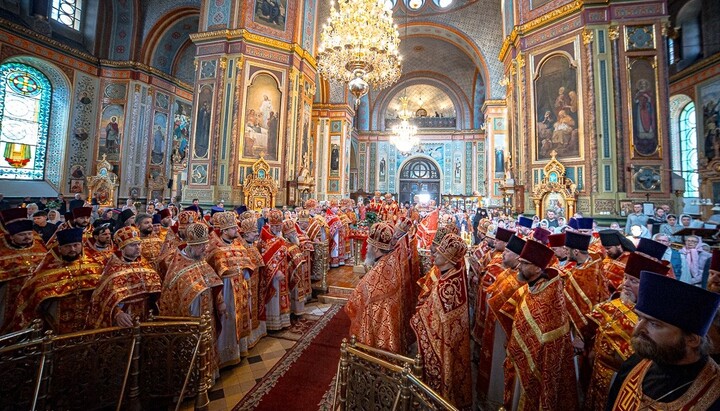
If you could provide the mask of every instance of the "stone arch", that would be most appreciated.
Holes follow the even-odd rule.
[[[62,188],[67,186],[65,179],[69,173],[66,166],[67,147],[69,142],[67,136],[71,135],[69,128],[71,92],[71,81],[61,69],[52,63],[40,58],[32,56],[19,55],[8,58],[0,63],[21,63],[34,67],[45,75],[52,85],[52,92],[45,166],[45,181],[58,193],[63,192]],[[25,181],[4,181],[3,185],[9,185],[19,183],[24,185],[36,183]]]
[[[180,7],[169,12],[167,16],[155,24],[147,35],[140,56],[140,61],[145,64],[155,67],[169,74],[171,73],[172,63],[184,44],[190,33],[196,32],[198,28],[200,15],[199,8],[191,7]],[[171,50],[164,50],[163,43],[168,39],[172,39]],[[172,31],[181,30],[183,35],[179,38],[173,38]]]
[[[398,201],[403,202],[408,201],[413,202],[412,195],[417,193],[413,192],[412,188],[409,184],[414,179],[406,177],[404,172],[415,165],[426,164],[427,178],[419,178],[417,182],[422,182],[427,184],[427,191],[432,195],[436,196],[435,201],[439,205],[442,193],[443,170],[439,163],[431,157],[423,154],[417,154],[404,159],[398,166],[398,171],[396,175],[396,187],[398,187]],[[420,187],[417,188],[422,191]]]
[[[670,141],[670,153],[672,168],[674,170],[681,170],[680,141],[680,127],[679,129],[680,117],[682,111],[687,104],[693,101],[690,97],[684,94],[678,94],[670,97],[669,102],[670,128],[670,133],[669,137]],[[700,141],[698,141],[698,148],[700,145]]]
[[[435,86],[447,94],[452,102],[455,109],[457,118],[456,129],[471,128],[470,120],[471,116],[471,105],[462,91],[452,80],[436,73],[412,73],[405,76],[403,80],[384,90],[376,97],[375,102],[370,110],[371,114],[370,126],[372,130],[385,131],[384,114],[388,105],[396,95],[409,86],[419,84],[427,84]]]

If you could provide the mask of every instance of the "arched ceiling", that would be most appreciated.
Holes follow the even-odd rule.
[[[434,116],[436,113],[441,114],[445,117],[450,117],[454,115],[454,104],[448,95],[442,90],[437,87],[426,84],[418,84],[416,85],[411,85],[398,92],[392,99],[388,105],[385,116],[387,118],[394,118],[401,108],[400,97],[405,96],[409,97],[408,110],[412,113],[414,113],[420,108],[426,109],[428,116]]]
[[[400,46],[400,52],[403,57],[403,76],[408,76],[416,72],[427,72],[441,74],[453,80],[457,86],[464,91],[467,101],[471,100],[476,67],[470,56],[454,44],[444,39],[424,36],[418,36],[402,39]]]

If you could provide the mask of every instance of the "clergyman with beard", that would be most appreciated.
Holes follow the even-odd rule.
[[[650,271],[641,271],[638,299],[635,309],[639,319],[632,336],[631,343],[635,353],[620,368],[610,390],[606,410],[654,410],[658,409],[679,410],[720,410],[720,367],[709,355],[712,345],[707,334],[720,303],[720,295]]]
[[[153,223],[153,218],[150,214],[140,213],[135,218],[135,225],[138,229],[140,238],[142,242],[142,257],[151,264],[157,264],[157,261],[160,255],[163,244],[163,240],[158,235],[154,234]]]
[[[589,357],[592,361],[592,373],[585,401],[585,410],[602,410],[606,402],[612,378],[623,362],[633,354],[630,338],[639,318],[633,309],[637,301],[641,271],[649,269],[656,272],[664,274],[668,273],[669,267],[637,253],[630,253],[625,264],[623,281],[620,285],[619,297],[596,305],[593,310],[588,316],[591,326],[584,337],[585,345],[592,348]]]
[[[20,328],[24,328],[35,318],[42,318],[45,329],[51,329],[56,334],[62,334],[85,330],[91,296],[99,281],[104,267],[94,259],[83,253],[83,228],[72,228],[56,232],[57,245],[49,251],[32,276],[24,285],[18,298],[18,307],[15,320]]]

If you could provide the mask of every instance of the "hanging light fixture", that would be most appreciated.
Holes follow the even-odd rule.
[[[392,134],[390,137],[390,142],[403,154],[409,154],[414,147],[418,145],[420,140],[417,136],[417,127],[410,123],[410,114],[408,108],[408,98],[405,94],[400,100],[402,108],[398,116],[401,120],[400,123],[392,128]]]
[[[356,97],[356,108],[361,98],[368,92],[370,87],[379,90],[387,87],[397,81],[401,74],[401,58],[399,54],[400,39],[397,27],[392,18],[392,9],[386,0],[339,0],[336,9],[335,0],[331,0],[331,12],[327,23],[323,26],[318,54],[318,71],[330,81],[348,83],[350,92]]]

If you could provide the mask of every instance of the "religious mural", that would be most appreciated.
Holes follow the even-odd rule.
[[[720,151],[720,78],[716,78],[715,80],[704,84],[698,87],[699,100],[701,104],[701,123],[698,128],[698,135],[704,136],[700,141],[704,143],[703,150],[706,158],[711,161],[719,155]]]
[[[505,152],[506,148],[504,135],[494,135],[494,174],[495,178],[503,178],[505,173]]]
[[[191,105],[189,102],[182,100],[176,99],[173,106],[173,155],[175,155],[182,160],[186,160],[190,132],[191,114],[190,116]]]
[[[577,84],[577,70],[566,55],[556,54],[546,59],[541,65],[535,82],[536,132],[536,160],[550,159],[550,153],[555,149],[558,158],[578,157],[580,153],[579,129],[579,108]]]
[[[312,112],[311,107],[307,102],[304,103],[303,120],[303,128],[301,146],[301,166],[308,170],[314,170],[315,141],[310,129],[311,121],[311,116]]]
[[[120,147],[123,130],[124,116],[124,106],[120,104],[110,104],[103,109],[100,124],[100,132],[98,150],[98,157],[105,155],[107,160],[111,162],[117,162],[120,158]]]
[[[340,176],[340,145],[337,143],[331,143],[330,160],[330,175],[336,177]]]
[[[285,23],[287,7],[287,0],[255,0],[254,20],[255,22],[279,31],[285,31]]]
[[[657,153],[659,145],[657,115],[657,99],[656,76],[654,65],[654,58],[637,57],[629,59],[629,84],[632,94],[631,111],[632,139],[634,150],[633,154],[641,156],[651,156]]]
[[[264,158],[269,161],[278,161],[279,132],[282,94],[274,77],[265,73],[260,73],[255,76],[248,88],[246,100],[244,107],[246,107],[243,146],[243,157],[247,159],[259,159],[261,154],[264,153]]]
[[[194,156],[200,158],[207,158],[209,149],[210,137],[210,130],[212,115],[212,106],[214,85],[210,84],[205,84],[200,87],[200,91],[197,102],[198,112],[197,110],[196,119],[194,141]]]
[[[164,164],[165,154],[168,119],[166,113],[156,112],[154,118],[151,136],[152,136],[151,143],[151,164],[156,165],[160,165]]]

